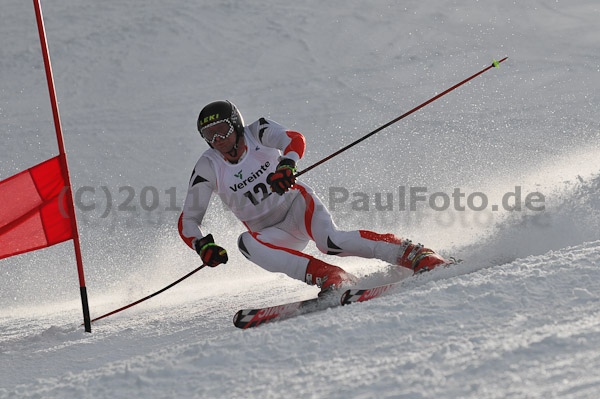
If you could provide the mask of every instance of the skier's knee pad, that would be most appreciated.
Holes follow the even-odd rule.
[[[347,244],[347,236],[348,232],[343,232],[338,230],[330,231],[326,237],[322,237],[321,239],[315,240],[315,245],[317,246],[318,250],[325,254],[332,255],[338,255],[345,251],[344,248],[345,244]]]
[[[238,238],[238,248],[243,255],[248,259],[250,259],[250,253],[247,246],[250,240],[254,240],[250,233],[246,232],[243,232]]]

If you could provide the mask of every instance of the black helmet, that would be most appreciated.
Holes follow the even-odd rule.
[[[197,127],[200,134],[204,137],[202,133],[203,129],[222,122],[228,122],[235,132],[238,139],[243,135],[244,127],[244,121],[242,116],[235,105],[226,100],[224,101],[219,101],[211,102],[202,109],[197,120]]]

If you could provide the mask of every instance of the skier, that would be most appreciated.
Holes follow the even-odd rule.
[[[356,277],[340,268],[301,252],[312,239],[319,250],[330,255],[375,258],[410,269],[417,273],[429,270],[449,262],[433,251],[391,234],[380,234],[366,230],[340,231],[333,222],[330,213],[308,185],[295,180],[296,164],[303,156],[305,149],[305,138],[301,133],[288,130],[276,122],[262,118],[246,126],[242,116],[234,104],[228,101],[216,101],[205,106],[198,115],[197,128],[210,147],[199,159],[192,174],[182,214],[179,219],[179,232],[184,242],[199,254],[204,264],[213,267],[228,261],[227,250],[215,243],[212,233],[204,235],[199,228],[208,206],[212,194],[216,193],[248,230],[238,237],[238,248],[246,258],[268,271],[284,273],[291,277],[322,288],[320,292],[356,283]]]

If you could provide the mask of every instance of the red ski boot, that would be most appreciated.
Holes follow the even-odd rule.
[[[307,267],[305,279],[306,283],[310,285],[317,285],[321,290],[320,295],[327,291],[356,283],[359,280],[353,275],[346,272],[341,268],[327,263],[315,258],[311,258]]]
[[[412,270],[416,273],[414,274],[432,270],[441,265],[447,265],[451,263],[432,250],[427,248],[424,248],[422,244],[412,244],[411,240],[403,240],[400,245],[401,246],[397,260],[397,264]]]

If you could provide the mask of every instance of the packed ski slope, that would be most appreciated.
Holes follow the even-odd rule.
[[[83,333],[76,271],[70,243],[0,261],[0,398],[281,398],[534,398],[597,398],[600,390],[600,55],[598,51],[600,4],[593,0],[553,1],[340,1],[251,2],[121,1],[85,2],[62,0],[44,3],[43,7],[74,190],[85,188],[78,211],[91,312],[94,318],[156,291],[197,267],[199,258],[179,240],[176,225],[192,166],[206,147],[194,128],[198,111],[210,100],[228,98],[237,104],[248,123],[264,115],[305,134],[309,148],[300,167],[306,167],[506,55],[507,62],[301,178],[323,196],[340,228],[396,233],[466,260],[456,267],[406,279],[401,288],[384,298],[241,331],[230,323],[236,310],[314,297],[318,289],[259,269],[236,251],[236,238],[244,229],[215,202],[204,226],[231,253],[229,264],[202,271],[158,297],[94,324],[92,334]],[[57,154],[32,4],[16,0],[3,0],[0,16],[0,181]],[[413,211],[402,207],[401,188],[426,188],[426,194],[462,192],[464,210],[440,210],[422,200]],[[327,257],[310,246],[308,251],[362,276],[388,267],[381,262]],[[490,206],[478,212],[465,205],[471,193],[484,193]],[[543,210],[527,209],[524,198],[535,191],[543,195]],[[506,211],[501,199],[508,193],[512,206],[517,192],[522,192],[522,210]],[[143,193],[149,194],[156,188],[158,206],[143,210]],[[377,210],[377,197],[392,200],[392,210]]]

